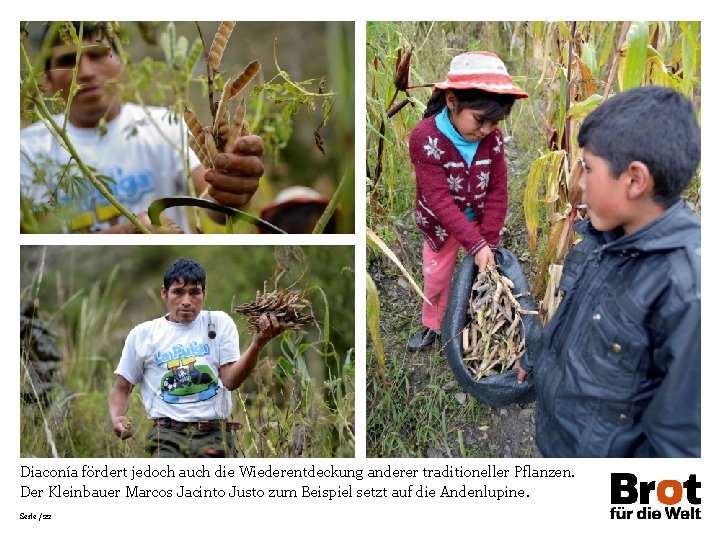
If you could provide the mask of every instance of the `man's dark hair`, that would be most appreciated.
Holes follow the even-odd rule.
[[[100,39],[107,35],[107,23],[103,22],[91,22],[85,21],[83,24],[83,41],[94,39]],[[58,25],[53,22],[44,23],[41,41],[43,44],[50,30],[55,28],[55,36],[53,45],[58,45],[63,41],[59,32],[58,26],[64,25]],[[76,33],[80,33],[80,21],[68,21],[74,28]],[[118,52],[116,41],[108,36],[108,41],[114,52]],[[45,71],[50,70],[51,58],[49,54],[45,59]]]
[[[581,126],[578,136],[579,146],[606,160],[613,175],[617,177],[635,160],[646,165],[654,181],[653,200],[667,208],[678,200],[691,181],[700,160],[700,131],[695,110],[691,102],[681,94],[669,88],[654,86],[645,86],[622,92],[604,102],[588,116]]]
[[[509,114],[516,99],[515,95],[493,93],[477,89],[468,89],[464,90],[454,89],[449,89],[455,94],[458,100],[457,113],[467,108],[485,111],[483,115],[486,120],[493,122],[498,122],[504,118]],[[434,92],[428,102],[426,110],[423,117],[426,118],[441,111],[446,104],[446,94],[448,90],[440,90]]]
[[[199,284],[204,292],[206,284],[206,275],[204,270],[200,264],[191,259],[183,258],[179,258],[170,265],[165,272],[164,277],[163,284],[166,289],[170,288],[172,284],[176,282],[186,284]]]

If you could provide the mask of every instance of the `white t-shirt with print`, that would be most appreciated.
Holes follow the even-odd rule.
[[[134,328],[127,337],[120,361],[115,373],[122,376],[135,386],[140,386],[142,399],[148,418],[152,419],[166,417],[185,422],[229,418],[232,406],[230,392],[223,385],[219,377],[219,367],[240,358],[239,338],[236,325],[229,315],[220,311],[202,311],[192,323],[186,324],[172,322],[163,317],[142,323]],[[213,340],[208,337],[208,326],[210,322],[214,323],[217,335]]]
[[[67,135],[83,161],[99,175],[111,177],[116,183],[108,185],[114,196],[133,213],[147,212],[150,203],[159,198],[188,195],[188,182],[180,148],[186,148],[187,129],[181,116],[173,115],[169,109],[160,107],[143,107],[136,104],[123,104],[119,115],[107,124],[107,131],[104,135],[99,128],[79,128],[67,122]],[[40,121],[20,131],[20,159],[21,193],[34,204],[48,204],[55,196],[61,204],[68,204],[68,211],[66,232],[103,230],[116,222],[128,222],[94,187],[71,197],[64,191],[56,189],[58,182],[73,176],[84,176],[74,161],[67,170],[71,155]],[[186,232],[190,232],[184,207],[174,207],[164,211],[164,215],[171,218]],[[186,149],[189,172],[200,163],[192,150]],[[36,173],[45,177],[45,183],[34,182]],[[53,117],[60,126],[65,118],[60,114]]]

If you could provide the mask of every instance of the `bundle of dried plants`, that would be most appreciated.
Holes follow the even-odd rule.
[[[510,368],[525,353],[525,342],[521,316],[525,314],[537,314],[537,312],[523,309],[517,300],[521,295],[512,294],[513,282],[499,273],[495,267],[488,267],[485,271],[478,274],[472,288],[469,302],[468,313],[470,321],[463,331],[463,356],[468,369],[476,379],[503,372]]]
[[[265,283],[262,295],[258,290],[255,301],[232,308],[237,314],[248,317],[247,328],[254,333],[258,333],[260,329],[259,320],[261,316],[271,314],[276,317],[281,329],[285,330],[298,331],[305,325],[315,322],[311,304],[305,297],[305,292],[297,292],[287,288],[282,288],[267,292]]]

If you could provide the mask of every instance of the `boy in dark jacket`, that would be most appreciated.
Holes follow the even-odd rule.
[[[561,304],[545,331],[532,365],[527,355],[520,360],[519,383],[533,370],[537,392],[536,431],[538,448],[547,457],[700,457],[700,223],[681,197],[693,177],[700,159],[700,131],[692,104],[685,97],[668,88],[644,87],[623,92],[606,101],[587,117],[578,134],[583,174],[579,182],[588,217],[575,227],[583,239],[567,255],[560,284]]]

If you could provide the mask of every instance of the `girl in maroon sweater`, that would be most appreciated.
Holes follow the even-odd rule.
[[[481,272],[489,264],[494,265],[494,254],[507,211],[507,169],[504,156],[503,136],[497,124],[509,114],[515,100],[529,96],[514,84],[502,61],[493,52],[475,51],[461,54],[453,58],[446,81],[436,84],[423,119],[411,132],[409,143],[410,158],[415,169],[416,183],[415,220],[424,237],[423,258],[424,293],[433,305],[424,303],[422,317],[423,328],[409,339],[408,349],[412,351],[428,348],[437,339],[449,293],[453,270],[459,248],[473,256]]]

